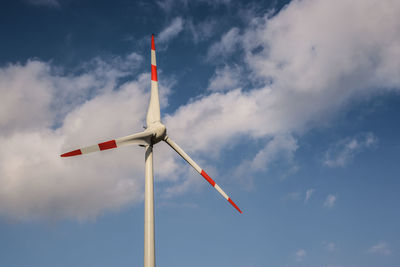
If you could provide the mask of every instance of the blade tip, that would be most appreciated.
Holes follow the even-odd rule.
[[[235,207],[240,214],[244,213],[236,206],[237,207]]]
[[[80,149],[76,149],[78,150],[74,150],[60,155],[60,157],[68,157],[72,156],[81,155],[82,153]]]
[[[232,200],[232,199],[229,198],[228,201],[238,212],[242,214],[242,212],[239,208]]]
[[[155,33],[152,33],[151,40],[151,49],[154,50],[155,50],[154,34]]]

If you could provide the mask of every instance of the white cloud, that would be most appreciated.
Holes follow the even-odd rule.
[[[226,114],[225,120],[234,120],[251,135],[273,135],[279,132],[302,132],[317,123],[326,123],[326,119],[354,99],[358,99],[367,95],[376,94],[383,90],[400,88],[400,62],[396,59],[400,53],[400,34],[397,30],[399,19],[396,14],[400,9],[398,1],[354,1],[349,5],[347,1],[333,1],[329,2],[310,0],[304,1],[293,1],[277,15],[271,18],[267,15],[261,18],[254,18],[250,26],[241,33],[237,28],[232,28],[215,44],[210,49],[208,53],[209,58],[227,58],[234,53],[244,53],[244,62],[251,72],[248,76],[251,82],[259,82],[264,81],[265,85],[249,92],[237,92],[236,99],[231,105],[236,106],[242,100],[252,105],[253,114],[242,119],[234,114]],[[208,96],[212,105],[218,97],[224,98],[232,92],[225,94]],[[204,103],[209,101],[202,99],[200,101]]]
[[[348,164],[355,156],[357,154],[363,151],[368,148],[372,148],[376,146],[378,142],[378,138],[371,133],[366,133],[364,134],[360,134],[355,137],[342,139],[329,149],[325,154],[325,158],[323,162],[325,166],[332,167],[342,167]]]
[[[280,135],[282,136],[277,136],[266,145],[264,149],[260,150],[257,154],[253,159],[251,165],[252,169],[257,170],[262,170],[266,169],[271,162],[279,157],[282,157],[288,160],[291,160],[295,151],[296,151],[298,147],[296,141],[292,136],[288,135]]]
[[[220,41],[211,46],[208,52],[207,56],[208,60],[213,61],[217,58],[223,56],[221,57],[226,57],[226,56],[231,54],[232,53],[236,50],[238,45],[241,40],[241,36],[239,34],[239,29],[237,28],[232,28],[226,33],[222,36]]]
[[[311,188],[309,189],[307,189],[305,194],[305,198],[304,200],[306,203],[310,200],[313,193],[314,193],[315,189]]]
[[[399,21],[400,4],[396,1],[354,1],[350,4],[343,0],[327,2],[307,0],[292,2],[276,16],[255,17],[247,29],[232,28],[208,52],[209,57],[222,59],[234,53],[243,53],[243,64],[251,72],[245,76],[258,86],[252,90],[233,89],[226,92],[216,92],[199,98],[180,108],[174,113],[166,117],[170,134],[191,151],[219,150],[241,136],[269,139],[282,134],[303,133],[317,124],[327,122],[330,116],[355,99],[370,95],[378,94],[383,90],[398,90],[400,86],[400,63],[397,59],[400,52],[400,32],[396,29]],[[197,130],[196,125],[201,125],[202,132]],[[380,19],[383,23],[374,23]]]
[[[2,103],[0,106],[0,127],[3,134],[9,134],[19,130],[36,129],[48,126],[53,114],[46,112],[50,105],[51,98],[50,94],[51,89],[51,85],[48,74],[49,70],[47,65],[40,62],[28,62],[26,66],[16,65],[11,65],[6,68],[0,69],[0,92],[2,96]]]
[[[336,202],[337,198],[337,196],[330,194],[329,194],[326,199],[323,205],[326,207],[330,208],[334,206]]]
[[[3,96],[1,105],[6,115],[0,119],[0,142],[2,146],[0,153],[0,216],[5,216],[20,220],[48,219],[53,220],[68,218],[83,220],[91,219],[108,210],[116,210],[129,204],[140,202],[142,198],[144,150],[139,147],[122,148],[117,151],[112,151],[75,158],[59,158],[61,153],[83,146],[141,131],[147,106],[148,91],[150,76],[146,74],[139,75],[137,80],[125,83],[119,87],[115,87],[116,81],[124,73],[106,62],[97,62],[99,66],[79,76],[58,74],[47,62],[30,61],[23,65],[9,65],[0,69],[0,92]],[[170,179],[168,175],[179,170],[178,165],[167,160],[161,164],[164,176],[157,169],[156,174],[161,181]],[[162,150],[157,154],[161,158],[168,154]],[[161,88],[160,95],[164,98],[165,89]],[[55,124],[61,125],[58,129]]]
[[[296,261],[301,262],[304,260],[307,255],[307,254],[306,250],[302,249],[300,249],[296,251],[295,256]]]
[[[176,5],[180,5],[182,7],[186,8],[188,5],[189,0],[159,0],[161,1],[156,1],[157,5],[166,12],[170,12]]]
[[[177,17],[164,29],[161,32],[157,37],[157,42],[160,43],[166,43],[178,35],[183,29],[184,21],[181,17]]]
[[[240,71],[239,67],[236,66],[234,67],[225,66],[222,68],[217,69],[214,75],[210,80],[209,83],[208,90],[213,91],[223,91],[235,89],[239,87],[240,81]]]
[[[392,252],[389,248],[386,242],[382,241],[380,241],[380,242],[373,246],[368,250],[369,253],[385,255],[390,255]]]
[[[176,178],[181,178],[171,185],[166,187],[163,191],[161,195],[162,199],[169,199],[176,196],[181,195],[187,192],[198,192],[200,188],[206,185],[203,180],[200,178],[198,173],[187,164],[182,162],[183,166],[175,169],[180,171],[180,175]],[[170,158],[174,160],[181,160],[179,155],[175,153],[171,153]],[[159,168],[159,165],[156,166]]]
[[[206,18],[208,19],[206,20],[195,24],[192,20],[188,20],[186,24],[189,31],[192,34],[194,43],[198,43],[206,40],[213,36],[215,32],[215,29],[218,25],[218,21],[215,19]]]
[[[279,87],[299,92],[308,93],[310,98],[317,97],[320,101],[333,96],[338,102],[331,103],[331,107],[341,103],[357,94],[399,86],[399,62],[395,62],[391,57],[397,57],[400,52],[398,46],[400,35],[395,26],[400,22],[396,14],[400,7],[398,1],[357,0],[350,3],[343,0],[329,2],[314,0],[293,1],[275,17],[271,18],[254,19],[253,24],[254,30],[246,31],[243,41],[248,62],[257,74],[263,77],[271,77]],[[262,51],[254,54],[256,47],[261,47]]]
[[[209,57],[229,61],[232,53],[243,55],[241,64],[250,72],[246,76],[255,88],[232,88],[198,97],[164,118],[170,136],[197,160],[202,155],[217,155],[223,148],[228,149],[240,138],[247,137],[251,140],[264,141],[259,151],[254,151],[254,159],[243,162],[240,166],[250,166],[259,171],[266,171],[277,158],[291,159],[297,149],[297,141],[293,138],[319,123],[326,123],[330,116],[352,101],[388,90],[398,90],[400,86],[400,37],[399,24],[400,2],[395,0],[381,1],[374,0],[334,1],[303,0],[293,1],[275,16],[255,17],[245,29],[232,28],[208,52]],[[1,106],[6,107],[0,114],[10,114],[0,118],[0,136],[3,148],[0,153],[0,214],[22,219],[50,217],[88,219],[107,210],[113,210],[141,200],[143,150],[136,147],[90,155],[77,159],[60,159],[57,155],[63,151],[141,130],[145,109],[149,76],[144,75],[116,89],[116,80],[128,70],[122,70],[115,64],[98,62],[95,69],[87,68],[81,76],[55,74],[46,63],[33,61],[23,66],[13,65],[1,68],[0,90],[13,105],[6,105],[3,97]],[[160,161],[155,173],[163,180],[170,179],[174,182],[185,183],[186,179],[169,177],[156,171],[160,169],[179,172],[180,162],[175,160]],[[165,42],[178,35],[183,29],[184,20],[178,16],[158,37]],[[160,147],[158,157],[170,158],[169,150]],[[57,129],[53,126],[58,123],[63,125]]]
[[[291,164],[294,156],[294,154],[298,147],[296,141],[292,136],[288,135],[280,135],[275,137],[267,143],[265,147],[257,152],[253,159],[249,160],[244,160],[240,165],[235,168],[233,176],[243,179],[243,177],[246,177],[246,182],[251,184],[251,175],[258,172],[263,171],[263,172],[267,171],[272,163],[279,161]],[[294,168],[288,168],[290,173]]]

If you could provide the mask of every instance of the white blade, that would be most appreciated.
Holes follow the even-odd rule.
[[[154,35],[152,35],[151,44],[151,92],[150,101],[147,114],[146,121],[148,128],[152,123],[159,122],[160,122],[160,106],[159,102],[158,85],[157,68],[156,61],[155,46],[154,39]]]
[[[167,143],[184,159],[200,174],[221,194],[231,205],[241,213],[243,213],[242,212],[239,208],[229,197],[215,182],[214,180],[210,178],[208,174],[186,154],[177,144],[168,137],[167,137],[163,140]]]
[[[100,151],[111,149],[119,147],[126,145],[137,144],[142,145],[146,145],[150,144],[151,137],[154,133],[144,131],[139,133],[134,134],[113,140],[108,141],[104,142],[94,145],[75,150],[62,154],[61,157],[67,157],[90,153]]]

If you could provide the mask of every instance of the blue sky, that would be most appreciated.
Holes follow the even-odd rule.
[[[400,132],[400,33],[398,29],[400,6],[398,1],[359,0],[353,1],[338,0],[266,1],[201,0],[133,1],[20,0],[0,3],[0,93],[0,255],[0,266],[143,266],[143,219],[144,149],[135,146],[74,158],[61,159],[58,155],[69,150],[141,131],[144,124],[150,88],[150,35],[155,32],[163,120],[170,136],[209,173],[244,211],[240,215],[188,165],[164,143],[155,146],[156,260],[158,266],[398,266],[400,262],[399,170]]]

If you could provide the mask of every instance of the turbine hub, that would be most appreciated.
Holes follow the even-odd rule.
[[[154,144],[155,144],[163,140],[165,140],[164,139],[166,135],[166,127],[160,122],[154,122],[156,123],[152,123],[146,130],[147,132],[151,132],[152,134],[151,143]]]

